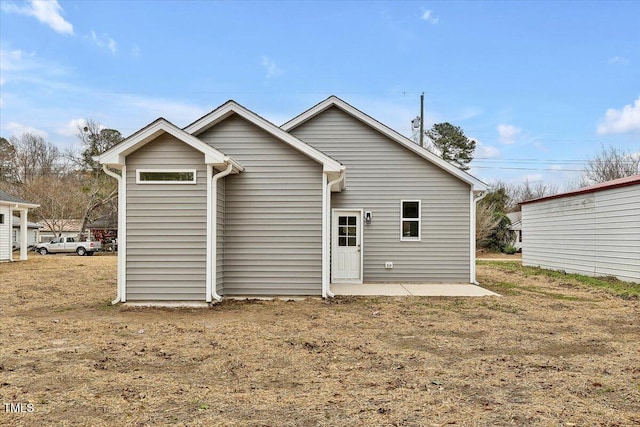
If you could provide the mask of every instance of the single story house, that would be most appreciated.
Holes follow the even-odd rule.
[[[81,234],[82,223],[82,219],[42,219],[42,226],[40,229],[40,242],[48,242],[57,237],[76,237]]]
[[[96,158],[119,183],[119,212],[118,295],[115,301],[217,301],[223,296],[278,296],[311,295],[330,297],[332,284],[393,283],[475,283],[475,204],[486,193],[487,185],[333,95],[279,127],[231,100],[182,129],[161,117]]]
[[[640,174],[629,177],[613,180],[569,192],[522,202],[523,255],[522,259],[523,265],[540,267],[550,269],[593,276],[614,276],[622,280],[640,283]]]
[[[39,229],[41,228],[41,224],[28,221],[27,224],[27,248],[34,246],[40,242],[39,237]],[[12,222],[12,238],[13,246],[14,250],[21,247],[20,244],[20,218],[13,215]]]
[[[14,212],[19,212],[19,228],[18,233],[20,245],[20,260],[27,260],[28,234],[28,222],[27,218],[29,209],[37,208],[39,205],[24,200],[10,195],[0,190],[0,261],[13,261],[13,240],[12,236],[13,224],[13,216]]]
[[[513,235],[513,239],[510,244],[514,247],[519,251],[522,249],[522,215],[520,211],[516,212],[512,212],[505,215],[509,218],[511,224],[509,228]]]

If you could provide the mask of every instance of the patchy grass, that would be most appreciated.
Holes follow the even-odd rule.
[[[116,257],[45,257],[0,266],[0,402],[32,404],[35,413],[0,412],[0,425],[35,426],[53,425],[264,426],[514,426],[628,426],[640,424],[640,326],[637,322],[640,300],[621,298],[610,291],[543,274],[532,274],[503,264],[478,266],[478,281],[504,296],[476,298],[413,297],[383,298],[347,297],[324,301],[316,298],[299,301],[227,301],[207,309],[151,309],[108,305],[115,294]]]
[[[478,261],[478,265],[488,266],[501,271],[516,272],[525,276],[544,276],[553,279],[560,280],[567,284],[580,285],[584,285],[601,289],[623,298],[635,299],[640,298],[640,284],[622,281],[610,276],[593,277],[577,274],[569,274],[562,271],[549,270],[536,267],[522,266],[519,261]],[[535,292],[535,289],[528,290]]]

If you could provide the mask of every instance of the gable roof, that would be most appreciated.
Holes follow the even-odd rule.
[[[486,191],[488,188],[486,184],[464,171],[460,169],[424,148],[419,146],[409,139],[335,96],[330,97],[312,107],[306,111],[287,122],[280,127],[285,131],[288,132],[299,126],[326,110],[332,107],[338,108],[397,143],[465,182],[471,185],[474,191]]]
[[[230,163],[234,166],[235,171],[241,171],[242,167],[230,157],[179,128],[170,122],[163,118],[159,118],[145,127],[135,133],[102,154],[94,157],[99,163],[118,168],[124,165],[126,156],[130,154],[165,133],[173,136],[188,145],[204,154],[205,158],[205,163],[220,166]]]
[[[35,204],[17,197],[11,195],[3,191],[0,191],[0,203],[8,205],[18,205],[21,207],[31,208],[35,208],[39,206],[38,204]]]
[[[560,198],[584,194],[593,193],[600,191],[634,185],[640,185],[640,174],[639,174],[600,183],[582,188],[576,190],[552,195],[520,202],[520,205],[555,199]]]
[[[229,101],[184,128],[184,131],[191,135],[196,136],[232,115],[236,114],[275,137],[288,144],[310,158],[322,164],[325,172],[341,173],[346,169],[341,163],[304,142],[292,135],[284,131],[279,127],[249,110],[232,100]]]

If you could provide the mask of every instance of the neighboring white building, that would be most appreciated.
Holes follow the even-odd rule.
[[[81,232],[82,220],[78,219],[60,219],[56,220],[48,219],[44,219],[42,222],[42,228],[40,228],[40,242],[47,242],[57,237],[72,237],[76,238]],[[49,224],[59,224],[62,223],[62,231],[52,230]]]
[[[27,260],[27,254],[28,239],[27,234],[27,218],[28,210],[39,206],[8,194],[4,192],[0,191],[0,261],[13,261],[13,253],[12,255],[13,245],[12,233],[13,225],[13,212],[20,212],[19,223],[19,228],[17,236],[20,243],[20,260]]]
[[[39,229],[42,228],[40,224],[31,222],[27,222],[27,247],[31,247],[35,245],[40,242],[39,237]],[[20,248],[20,218],[13,215],[12,222],[12,240],[14,249],[16,248]]]
[[[522,202],[523,257],[523,265],[540,267],[593,276],[615,276],[622,280],[640,283],[640,174],[603,183],[570,192]]]
[[[522,249],[522,216],[521,212],[512,212],[506,214],[509,219],[511,223],[509,230],[513,232],[513,239],[511,245],[519,251]]]

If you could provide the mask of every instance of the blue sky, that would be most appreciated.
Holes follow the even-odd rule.
[[[582,163],[608,145],[640,154],[640,1],[590,1],[388,2],[288,1],[284,2],[152,1],[0,1],[0,136],[9,137],[27,131],[37,132],[61,148],[77,146],[76,126],[88,117],[128,135],[161,116],[183,127],[231,98],[279,125],[333,93],[404,135],[411,136],[411,121],[419,112],[419,94],[425,92],[426,127],[445,120],[459,126],[479,143],[471,173],[490,183],[499,180],[517,184],[525,179],[554,184],[561,189],[576,181]]]

